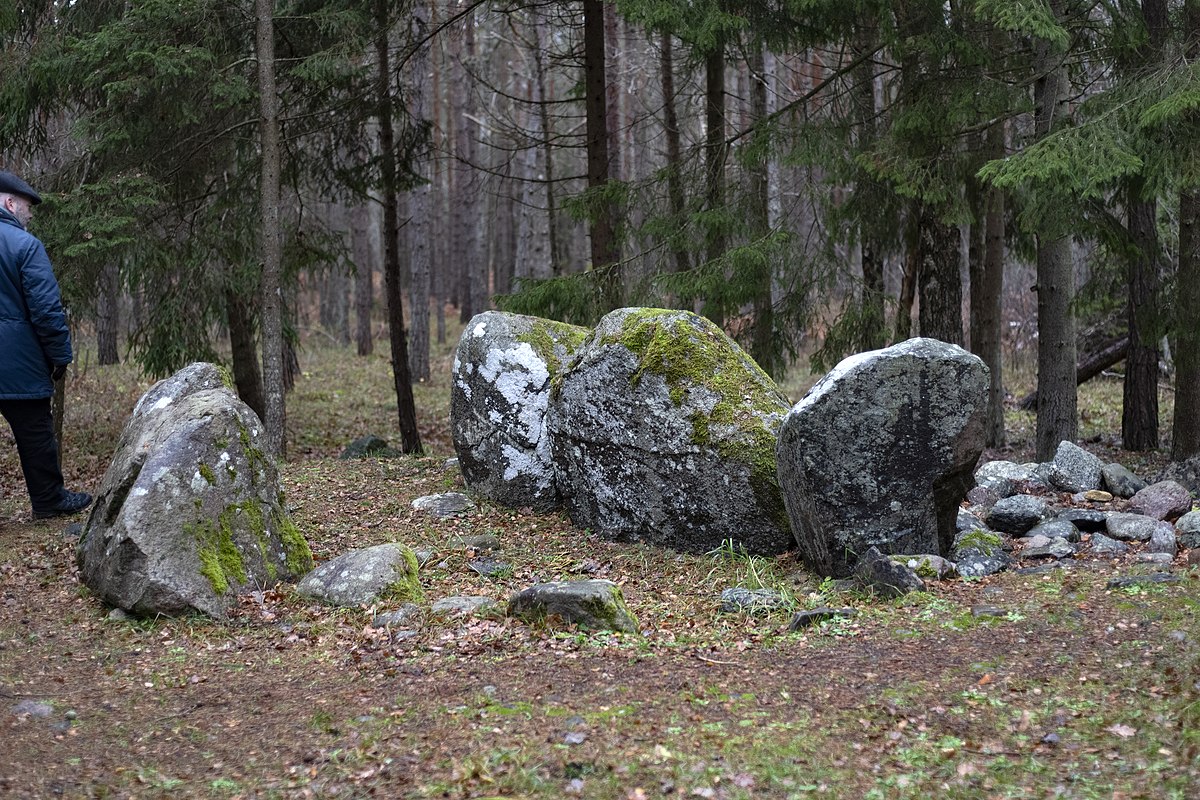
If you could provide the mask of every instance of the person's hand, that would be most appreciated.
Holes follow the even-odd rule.
[[[52,373],[52,380],[55,382],[62,380],[66,373],[68,365],[66,364],[59,364],[53,366]]]

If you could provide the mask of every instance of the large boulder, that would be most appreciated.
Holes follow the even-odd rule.
[[[76,556],[84,583],[105,602],[139,616],[174,615],[198,612],[221,619],[240,591],[271,586],[300,576],[313,567],[308,544],[287,515],[275,465],[260,449],[264,430],[259,418],[225,385],[216,366],[195,363],[151,388],[139,401],[126,424],[79,543]]]
[[[614,539],[640,541],[690,552],[707,552],[732,539],[732,546],[755,554],[776,554],[794,547],[775,474],[774,442],[788,403],[772,381],[716,324],[686,311],[625,308],[606,314],[582,347],[574,363],[555,380],[547,416],[557,480],[573,523]]]
[[[452,440],[465,481],[476,493],[504,506],[548,511],[560,504],[545,421],[551,379],[567,364],[588,333],[587,329],[548,320],[490,310],[474,317],[464,330],[455,353],[451,399]]]
[[[982,361],[959,347],[931,339],[917,337],[889,348],[848,357],[811,389],[789,412],[780,431],[777,453],[780,483],[801,555],[819,574],[843,577],[872,546],[887,554],[926,553],[950,556],[959,504],[974,482],[972,473],[983,447],[989,373]]]

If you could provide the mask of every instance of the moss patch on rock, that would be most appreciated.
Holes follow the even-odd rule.
[[[553,376],[561,372],[565,365],[559,355],[560,348],[567,353],[575,353],[589,335],[589,329],[552,320],[530,317],[531,326],[529,331],[514,336],[517,341],[529,344],[535,352],[545,361],[549,374]]]

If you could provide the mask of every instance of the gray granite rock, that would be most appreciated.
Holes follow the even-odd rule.
[[[911,569],[904,565],[895,563],[872,546],[856,564],[853,571],[853,576],[862,587],[882,597],[895,598],[913,591],[924,591],[925,587],[924,581]]]
[[[639,630],[637,622],[626,606],[620,587],[608,580],[591,579],[580,581],[541,583],[528,588],[510,598],[507,614],[530,622],[556,617],[587,630],[611,630],[636,634]]]
[[[1026,537],[1042,536],[1048,539],[1062,539],[1072,543],[1079,542],[1081,537],[1080,531],[1072,522],[1060,518],[1056,518],[1039,524],[1025,533]]]
[[[467,495],[457,492],[451,492],[415,498],[411,504],[414,510],[420,511],[442,519],[468,514],[476,508],[475,504]]]
[[[999,534],[985,529],[975,529],[960,532],[956,537],[950,557],[954,562],[959,575],[966,578],[976,578],[997,573],[1003,570],[1011,563],[1011,559],[1004,546],[1004,540]]]
[[[1033,495],[1015,495],[997,502],[988,515],[986,522],[991,529],[1014,535],[1021,535],[1034,527],[1048,517],[1049,511],[1045,498]]]
[[[793,617],[789,625],[789,630],[796,631],[837,618],[852,618],[857,612],[852,608],[841,608],[819,607],[813,609],[797,612]]]
[[[735,613],[739,612],[753,614],[766,613],[787,608],[789,604],[780,592],[770,589],[749,589],[742,587],[730,587],[722,591],[719,610],[724,613]]]
[[[781,428],[777,450],[779,479],[801,556],[820,575],[845,576],[856,558],[872,546],[889,553],[946,553],[952,546],[958,507],[973,481],[973,470],[983,447],[983,426],[987,403],[988,371],[981,360],[961,348],[932,339],[920,338],[845,359],[809,391],[790,411]]]
[[[1049,476],[1051,484],[1062,491],[1071,492],[1083,492],[1100,488],[1102,479],[1102,463],[1099,458],[1069,441],[1061,441],[1057,449]]]
[[[1129,552],[1129,546],[1123,542],[1114,539],[1100,533],[1092,533],[1090,539],[1091,551],[1095,554],[1099,555],[1112,556],[1123,555]]]
[[[1176,529],[1180,545],[1191,549],[1200,547],[1200,511],[1191,511],[1180,518],[1176,523]]]
[[[501,607],[493,598],[482,596],[451,596],[436,600],[430,607],[430,613],[435,616],[480,616],[501,612]]]
[[[405,601],[418,599],[422,596],[415,554],[407,547],[398,543],[389,543],[347,552],[321,564],[297,583],[297,593],[333,606],[348,607],[371,604],[382,599]]]
[[[1124,541],[1132,541],[1145,542],[1150,540],[1155,531],[1165,526],[1174,529],[1169,523],[1138,514],[1119,512],[1110,514],[1107,521],[1107,534],[1112,538]]]
[[[1160,569],[1168,569],[1173,565],[1174,557],[1168,553],[1164,552],[1157,552],[1146,551],[1137,554],[1134,558],[1135,562],[1140,563],[1150,564]]]
[[[511,508],[529,507],[542,512],[557,507],[561,501],[555,475],[548,427],[546,423],[552,380],[568,366],[588,333],[587,329],[545,319],[489,310],[474,317],[464,328],[455,353],[450,409],[452,439],[464,479],[471,490],[492,501]]]
[[[685,311],[627,308],[608,312],[580,348],[573,363],[557,377],[546,412],[556,479],[572,522],[612,540],[644,542],[688,552],[709,552],[729,541],[753,554],[771,555],[796,549],[776,471],[776,445],[781,423],[790,406],[775,384],[729,336],[707,319]]]
[[[1047,558],[1062,559],[1072,557],[1075,553],[1075,547],[1065,539],[1055,538],[1022,550],[1018,556],[1023,560],[1039,558]]]
[[[1106,583],[1107,588],[1114,589],[1125,588],[1133,586],[1145,586],[1180,582],[1180,576],[1172,574],[1159,572],[1147,575],[1124,576],[1111,579]]]
[[[1030,464],[1017,464],[1013,462],[1004,460],[994,460],[980,465],[975,472],[975,480],[978,485],[990,488],[1001,497],[1009,496],[1016,491],[1015,484],[1026,483],[1034,479],[1036,465]]]
[[[1122,465],[1115,463],[1105,464],[1102,470],[1103,484],[1105,488],[1117,497],[1130,498],[1148,484]]]
[[[1155,553],[1168,555],[1172,560],[1178,552],[1177,535],[1175,529],[1171,526],[1164,524],[1154,529],[1150,539],[1143,551],[1147,553]]]

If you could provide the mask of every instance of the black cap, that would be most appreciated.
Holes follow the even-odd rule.
[[[42,199],[38,193],[28,184],[20,178],[10,172],[0,171],[0,193],[14,194],[21,195],[29,199],[33,205],[41,204]]]

